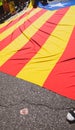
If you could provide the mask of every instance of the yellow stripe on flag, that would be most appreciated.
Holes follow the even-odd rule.
[[[0,66],[1,66],[12,56],[20,49],[26,44],[29,40],[38,30],[51,16],[56,12],[54,11],[50,13],[50,11],[45,12],[42,16],[41,16],[33,23],[19,36],[17,37],[18,38],[14,40],[14,41],[1,51],[0,52]],[[35,11],[34,9],[34,13],[35,15]]]
[[[72,6],[69,10],[59,23],[55,29],[52,33],[51,35],[43,46],[39,51],[23,69],[18,73],[16,77],[21,78],[28,81],[32,82],[41,86],[42,86],[45,81],[47,77],[54,67],[59,59],[61,57],[68,42],[71,34],[72,33],[75,22],[74,12],[75,9]],[[71,20],[70,18],[71,16]]]
[[[34,9],[33,11],[23,18],[21,19],[15,24],[8,29],[4,31],[1,35],[0,40],[2,40],[12,33],[14,33],[12,32],[26,21],[33,16],[34,12]],[[38,10],[35,10],[35,13],[39,12],[41,9],[39,7]]]

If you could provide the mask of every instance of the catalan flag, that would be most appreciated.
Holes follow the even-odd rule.
[[[28,9],[25,13],[11,20],[0,25],[0,72],[2,72],[33,83],[38,85],[41,87],[45,88],[61,95],[75,100],[75,6],[71,6],[69,7],[68,7],[57,10],[52,11],[40,8],[36,8],[36,9],[32,8]]]

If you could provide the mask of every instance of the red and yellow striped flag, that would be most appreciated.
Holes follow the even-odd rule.
[[[40,86],[53,91],[66,97],[73,99],[75,99],[75,43],[74,45],[75,39],[75,6],[71,6],[71,7],[64,8],[59,10],[51,11],[46,10],[39,8],[34,9],[32,8],[23,14],[16,18],[10,21],[0,25],[0,72],[3,72],[22,79],[36,84]]]

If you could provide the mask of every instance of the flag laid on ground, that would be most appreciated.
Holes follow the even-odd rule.
[[[23,14],[16,18],[10,21],[0,25],[0,72],[3,72],[22,79],[36,84],[47,89],[69,98],[74,99],[75,99],[75,43],[75,6],[71,6],[71,7],[64,8],[59,10],[51,11],[39,8],[34,9],[32,8]]]
[[[47,3],[49,4],[43,5],[40,1],[38,4],[39,7],[42,8],[49,10],[57,10],[58,9],[67,7],[75,5],[75,0],[63,0],[65,1],[61,0],[63,1],[54,1]]]

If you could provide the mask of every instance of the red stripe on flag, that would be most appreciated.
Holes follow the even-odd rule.
[[[65,8],[63,9],[59,11],[59,10],[49,19],[48,20],[37,32],[29,41],[26,45],[22,48],[14,55],[0,68],[1,71],[5,72],[14,76],[17,75],[18,71],[19,73],[20,71],[25,65],[26,64],[30,61],[33,56],[35,56],[35,55],[40,49],[45,42],[48,38],[57,25],[64,15],[65,15],[69,8]]]
[[[21,19],[25,17],[27,16],[25,15],[28,15],[32,10],[32,9],[28,12],[26,12],[22,15],[14,20],[10,22],[6,25],[4,27],[0,28],[0,33],[1,33],[13,26],[15,24]]]
[[[68,44],[62,56],[56,65],[53,70],[49,75],[43,86],[48,89],[58,93],[65,96],[70,98],[75,99],[75,27],[74,29],[71,36]]]
[[[29,19],[26,20],[28,21],[26,21],[12,32],[12,34],[8,35],[6,38],[1,41],[0,46],[0,50],[1,50],[7,46],[7,45],[11,44],[12,41],[22,34],[22,32],[26,30],[36,19],[37,21],[37,17],[38,18],[46,12],[46,10],[41,10],[38,12]]]

